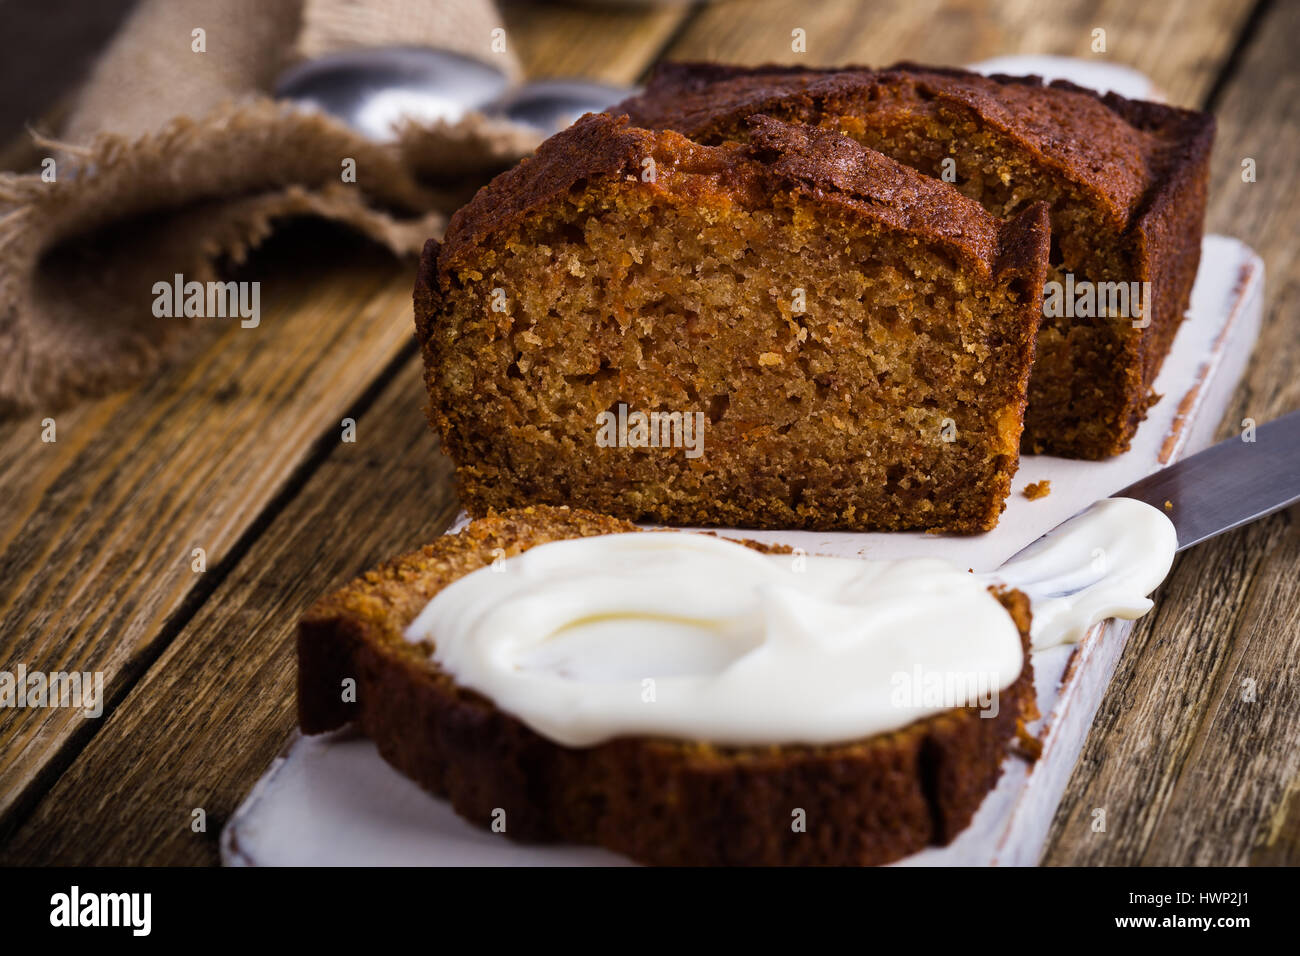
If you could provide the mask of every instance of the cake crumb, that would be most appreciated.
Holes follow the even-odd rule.
[[[1040,481],[1028,484],[1023,490],[1024,497],[1030,500],[1034,500],[1048,496],[1050,493],[1050,480],[1045,479]]]
[[[1043,748],[1042,741],[1029,732],[1025,727],[1023,721],[1018,721],[1016,727],[1011,750],[1030,763],[1041,758]]]
[[[1164,508],[1171,511],[1173,506],[1170,500],[1166,499],[1164,503]]]

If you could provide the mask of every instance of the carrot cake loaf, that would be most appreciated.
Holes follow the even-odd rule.
[[[785,67],[740,68],[698,63],[661,65],[644,93],[609,110],[612,115],[629,114],[634,125],[675,130],[703,144],[747,138],[750,116],[760,114],[835,130],[928,175],[948,182],[1000,218],[1013,216],[1041,201],[1049,203],[1052,229],[1051,270],[1025,422],[1025,450],[1094,460],[1125,451],[1153,399],[1152,386],[1186,309],[1199,260],[1214,122],[1209,114],[1094,92],[1060,80],[1046,85],[1035,77],[983,76],[965,71],[903,64],[879,71],[861,68],[814,70]]]
[[[483,189],[453,217],[443,243],[426,245],[415,290],[416,333],[423,349],[432,422],[456,463],[460,497],[471,514],[531,504],[569,504],[633,520],[736,527],[977,532],[995,526],[1015,472],[1049,250],[1047,205],[1032,202],[1004,221],[953,188],[832,130],[757,115],[746,119],[744,140],[701,145],[674,131],[654,132],[606,115],[588,115]]]

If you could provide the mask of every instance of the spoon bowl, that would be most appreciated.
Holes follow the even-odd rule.
[[[514,122],[539,129],[548,134],[566,128],[583,115],[590,112],[601,112],[633,93],[629,88],[578,80],[556,79],[535,81],[506,93],[484,108],[489,115],[500,115]]]
[[[357,49],[328,54],[288,69],[278,80],[273,95],[334,117],[369,139],[379,142],[392,142],[403,119],[426,125],[441,121],[453,123],[472,111],[503,118],[548,135],[564,128],[586,112],[598,112],[631,94],[627,88],[579,80],[543,80],[512,89],[504,72],[488,63],[450,51],[420,47],[389,46]]]
[[[373,141],[384,142],[395,140],[397,123],[406,118],[423,124],[457,121],[468,112],[481,110],[508,89],[507,75],[487,63],[448,51],[417,47],[377,47],[336,52],[303,63],[283,73],[274,89],[275,96],[334,116]]]

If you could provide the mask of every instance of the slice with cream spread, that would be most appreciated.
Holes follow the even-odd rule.
[[[586,747],[628,735],[707,741],[721,745],[831,744],[882,734],[956,707],[978,707],[996,714],[997,695],[1018,677],[1025,661],[1017,627],[988,587],[1002,583],[1023,589],[1033,600],[1036,647],[1077,639],[1096,621],[1109,616],[1138,617],[1151,607],[1147,595],[1166,575],[1176,544],[1168,518],[1141,502],[1115,498],[1098,504],[992,575],[973,575],[937,559],[878,561],[758,552],[738,543],[701,534],[662,532],[603,535],[544,544],[454,581],[435,596],[405,631],[407,641],[431,643],[433,658],[460,685],[479,692],[546,738],[563,746]]]
[[[568,746],[590,746],[621,736],[671,737],[731,745],[843,742],[889,731],[954,707],[983,705],[996,711],[996,693],[1018,678],[1025,660],[1018,628],[984,583],[944,562],[926,559],[884,562],[758,552],[740,544],[697,533],[641,532],[547,543],[454,582],[436,596],[406,631],[407,640],[434,642],[434,661],[462,686],[476,690],[550,740]]]

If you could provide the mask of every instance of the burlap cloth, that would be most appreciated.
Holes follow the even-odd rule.
[[[177,274],[205,283],[236,263],[287,218],[318,216],[344,224],[404,255],[415,254],[427,237],[441,234],[449,214],[464,198],[464,181],[509,164],[535,146],[536,138],[526,131],[477,116],[431,128],[407,127],[394,145],[372,144],[335,121],[271,100],[266,92],[283,69],[301,59],[353,45],[425,45],[457,50],[518,74],[515,60],[491,51],[491,31],[502,24],[490,0],[142,0],[94,68],[55,139],[40,142],[55,164],[55,182],[34,174],[0,174],[0,415],[55,410],[82,396],[101,393],[147,375],[183,342],[197,320],[153,316],[153,285]],[[356,159],[356,183],[344,183],[340,171],[345,157]],[[206,53],[192,51],[192,30],[206,31]]]

